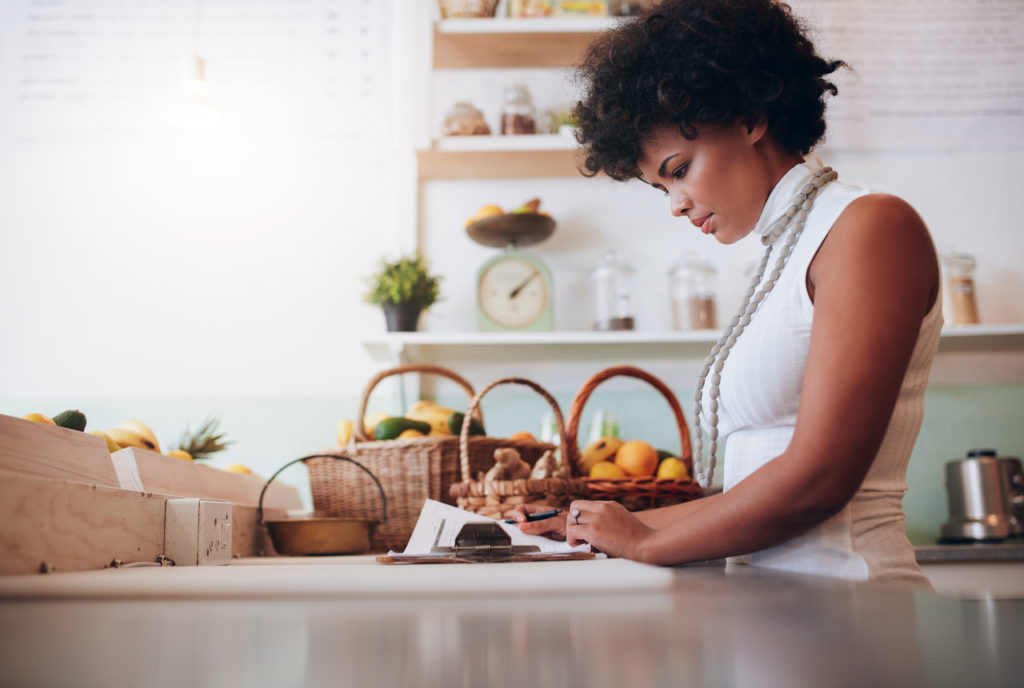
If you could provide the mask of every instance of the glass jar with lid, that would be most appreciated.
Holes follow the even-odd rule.
[[[940,259],[944,276],[943,302],[944,320],[954,326],[976,324],[980,322],[976,301],[974,276],[976,265],[976,259],[970,254],[951,252],[942,255]]]
[[[491,131],[485,120],[482,112],[467,101],[459,101],[454,104],[446,114],[442,130],[443,136],[476,135],[490,135]]]
[[[594,309],[594,330],[634,330],[634,324],[632,296],[634,269],[624,262],[616,251],[612,250],[606,252],[589,273]]]
[[[535,110],[530,93],[526,85],[520,83],[508,86],[505,90],[500,119],[500,134],[505,135],[536,134],[536,119]]]
[[[717,328],[715,289],[716,268],[691,251],[686,251],[679,262],[672,266],[669,272],[669,278],[674,330],[700,330]]]

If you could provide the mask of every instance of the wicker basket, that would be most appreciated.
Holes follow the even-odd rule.
[[[388,377],[412,372],[436,374],[458,383],[471,399],[474,395],[473,388],[466,380],[448,368],[429,364],[409,364],[382,371],[370,380],[364,389],[353,430],[353,441],[346,447],[333,453],[355,459],[375,474],[383,487],[388,506],[388,518],[376,530],[372,544],[375,551],[401,550],[407,544],[426,498],[455,504],[449,494],[451,485],[460,479],[459,436],[435,436],[370,442],[361,421],[365,415],[368,398],[377,384]],[[347,469],[344,463],[325,458],[307,460],[314,508],[325,515],[375,519],[379,513],[380,495],[375,485],[366,476]],[[544,443],[475,436],[467,439],[468,463],[472,471],[487,470],[493,463],[493,452],[497,447],[515,447],[531,466],[544,452],[555,447]],[[466,418],[474,416],[482,421],[481,412],[467,411]]]
[[[466,420],[460,434],[460,463],[463,480],[451,486],[451,494],[460,508],[496,519],[507,518],[516,507],[522,504],[541,504],[557,508],[566,507],[574,499],[587,496],[585,484],[574,476],[568,479],[561,478],[498,480],[485,480],[475,479],[477,472],[471,445],[472,438],[468,436],[469,424]],[[517,384],[529,387],[542,396],[551,406],[555,416],[562,445],[566,444],[566,428],[560,408],[554,398],[539,385],[527,379],[508,376],[493,382],[476,394],[469,404],[467,416],[477,410],[484,395],[494,387],[505,384]],[[520,451],[521,457],[533,466],[537,457],[531,460]],[[486,468],[494,464],[493,454]],[[568,465],[573,471],[573,463],[569,461]]]
[[[494,17],[498,2],[498,0],[440,0],[438,2],[442,18],[461,18]]]
[[[582,479],[590,499],[604,499],[618,501],[631,511],[670,505],[687,501],[704,495],[700,487],[694,480],[679,481],[666,479],[644,478],[601,479],[588,477]],[[566,431],[566,457],[571,456],[572,465],[578,465],[579,455],[577,436],[584,406],[594,389],[603,382],[613,377],[622,376],[637,378],[650,384],[661,393],[673,411],[681,439],[681,459],[686,463],[689,474],[693,476],[693,461],[690,434],[681,408],[675,395],[661,380],[641,369],[630,366],[619,366],[605,369],[592,376],[577,393],[571,404]]]

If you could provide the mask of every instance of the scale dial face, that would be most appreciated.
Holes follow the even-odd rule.
[[[512,255],[497,258],[483,267],[478,279],[478,301],[481,313],[499,328],[508,329],[525,329],[539,324],[550,314],[551,298],[550,278],[542,265],[523,256]]]

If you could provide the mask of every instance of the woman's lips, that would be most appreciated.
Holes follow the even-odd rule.
[[[711,222],[712,214],[699,218],[691,219],[692,224],[697,227],[705,234],[709,234],[711,231]]]

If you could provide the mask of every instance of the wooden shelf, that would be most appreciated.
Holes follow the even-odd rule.
[[[530,67],[539,68],[563,68],[574,64],[595,35],[613,25],[614,18],[600,17],[595,18],[485,19],[462,19],[442,20],[435,25],[433,59],[433,69],[480,69]]]
[[[417,152],[418,172],[420,180],[431,180],[521,178],[582,177],[577,165],[577,154],[575,149],[567,148],[545,149],[465,150],[426,150]]]
[[[571,135],[553,134],[536,134],[528,135],[448,136],[435,140],[431,149],[440,152],[497,152],[520,151],[525,152],[550,150],[573,151],[577,149],[578,145]]]

